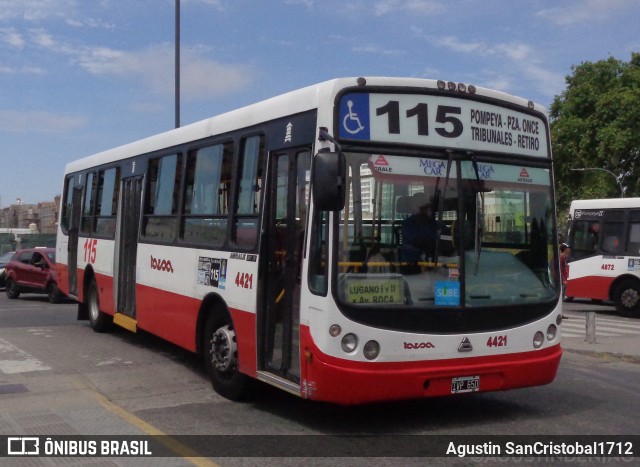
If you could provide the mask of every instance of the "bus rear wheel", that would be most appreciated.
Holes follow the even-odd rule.
[[[92,280],[89,286],[87,294],[87,305],[90,325],[95,332],[102,333],[110,330],[112,322],[112,318],[104,312],[100,311],[99,302],[98,289],[95,280]]]
[[[617,312],[624,316],[635,317],[640,317],[640,285],[637,281],[629,280],[623,280],[615,289],[613,299]]]
[[[236,335],[230,317],[213,315],[208,318],[203,339],[203,354],[205,366],[210,378],[213,387],[216,392],[225,398],[236,401],[245,399],[249,394],[250,378],[239,371],[238,362],[238,352]]]

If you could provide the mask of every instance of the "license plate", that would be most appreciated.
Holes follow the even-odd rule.
[[[480,378],[479,376],[467,376],[465,377],[456,377],[452,379],[451,386],[451,393],[454,394],[460,393],[475,392],[479,390]]]

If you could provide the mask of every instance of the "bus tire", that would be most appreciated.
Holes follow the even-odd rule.
[[[98,289],[95,280],[92,280],[89,285],[87,293],[87,304],[90,326],[96,332],[100,333],[107,332],[111,329],[112,323],[112,318],[104,312],[100,311],[99,302]]]
[[[9,299],[15,299],[19,298],[20,294],[20,292],[18,289],[17,285],[13,280],[9,279],[7,279],[5,284],[6,290],[5,289],[6,294]]]
[[[634,280],[626,279],[619,283],[616,287],[613,295],[613,299],[617,312],[623,316],[634,317],[640,317],[640,284]]]
[[[204,363],[214,389],[217,393],[226,398],[235,401],[246,399],[249,393],[250,380],[248,376],[240,372],[238,366],[238,356],[237,341],[232,321],[227,313],[220,314],[216,313],[209,316],[206,323],[203,338],[203,353]]]

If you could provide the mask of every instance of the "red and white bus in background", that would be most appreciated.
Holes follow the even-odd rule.
[[[393,78],[342,78],[301,89],[243,108],[73,162],[66,166],[57,250],[60,289],[79,301],[79,318],[88,318],[95,331],[106,331],[114,323],[133,331],[141,329],[202,355],[215,389],[227,398],[240,399],[255,378],[305,398],[348,404],[498,390],[546,384],[554,380],[560,359],[560,296],[553,183],[548,123],[544,110],[532,102],[492,90],[445,81]]]
[[[571,203],[568,243],[572,247],[566,293],[569,300],[575,297],[588,298],[596,300],[612,300],[618,312],[626,316],[640,316],[640,198],[576,200]]]

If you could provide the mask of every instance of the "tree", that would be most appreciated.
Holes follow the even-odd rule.
[[[624,62],[613,57],[593,63],[588,61],[572,68],[572,75],[566,77],[567,89],[560,95],[555,97],[550,109],[551,131],[558,209],[559,214],[566,212],[572,199],[595,198],[615,198],[621,196],[619,184],[624,187],[625,196],[640,196],[640,53],[632,53],[630,62]],[[605,169],[617,175],[618,180],[604,171],[594,171],[578,172],[569,170],[577,168],[598,168]]]

